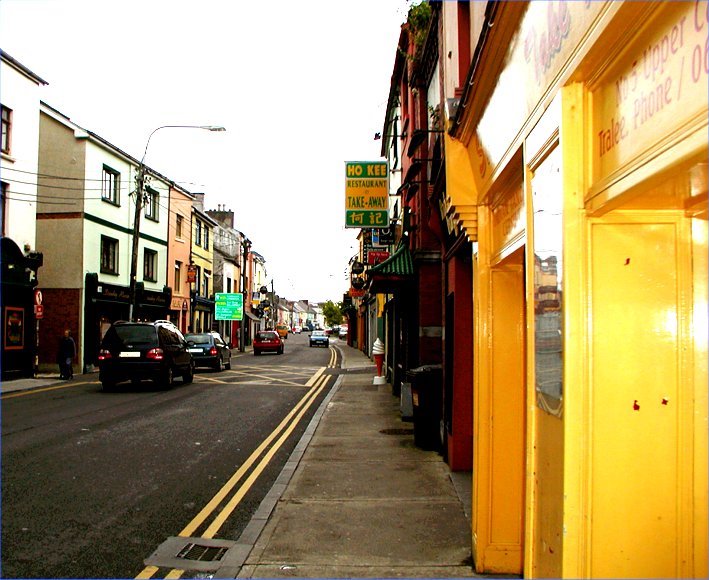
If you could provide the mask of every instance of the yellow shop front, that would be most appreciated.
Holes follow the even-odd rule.
[[[473,517],[472,542],[477,572],[522,573],[527,577],[707,577],[707,566],[707,405],[707,82],[707,2],[658,3],[616,2],[537,2],[498,11],[488,47],[482,47],[477,82],[462,98],[465,112],[451,133],[450,149],[465,147],[478,210],[474,266],[475,331]],[[506,54],[498,53],[500,40],[510,47]]]

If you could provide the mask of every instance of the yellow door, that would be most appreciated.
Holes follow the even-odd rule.
[[[692,423],[693,376],[688,367],[687,346],[690,342],[691,316],[691,257],[687,250],[688,228],[680,212],[617,212],[590,224],[591,288],[590,435],[591,439],[590,568],[591,577],[681,577],[686,573],[691,533]]]
[[[475,406],[475,422],[473,488],[473,536],[476,571],[480,573],[521,573],[523,569],[525,469],[525,402],[526,392],[525,337],[524,248],[521,248],[504,261],[482,274],[488,284],[480,307],[485,314],[484,333],[479,339],[481,369]]]

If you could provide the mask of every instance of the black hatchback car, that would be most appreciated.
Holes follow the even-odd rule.
[[[231,352],[230,345],[223,340],[219,333],[213,332],[205,333],[189,333],[185,335],[189,351],[192,355],[196,367],[205,366],[210,367],[218,371],[226,369],[231,369]]]
[[[128,380],[137,383],[143,380],[149,380],[166,387],[171,387],[175,376],[181,376],[185,384],[193,382],[194,362],[186,341],[179,329],[168,321],[146,322],[131,322],[119,321],[112,324],[103,338],[99,352],[99,378],[105,390],[109,391],[115,388],[116,384]]]

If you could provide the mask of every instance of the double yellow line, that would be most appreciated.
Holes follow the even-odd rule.
[[[249,457],[209,502],[179,534],[180,537],[193,537],[196,531],[212,515],[261,456],[264,451],[269,449],[250,474],[224,506],[216,515],[211,523],[199,537],[209,539],[213,538],[250,489],[276,453],[285,442],[327,384],[329,376],[323,374],[327,367],[321,367],[305,385],[309,390],[276,428]],[[147,566],[135,579],[148,579],[158,572],[159,568],[155,566]],[[164,578],[180,579],[185,570],[174,569]],[[332,348],[329,367],[334,366],[336,355]],[[277,441],[268,449],[273,440]]]

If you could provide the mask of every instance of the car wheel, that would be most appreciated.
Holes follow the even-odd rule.
[[[105,380],[103,381],[102,382],[102,390],[105,392],[111,392],[115,390],[116,388],[116,383],[111,381]]]
[[[284,352],[284,350],[282,346],[277,352],[277,354],[283,354]]]
[[[222,372],[224,369],[223,361],[221,357],[222,356],[218,356],[214,366],[214,370],[218,372]]]
[[[172,368],[169,365],[163,374],[161,384],[166,388],[172,388],[174,380],[174,376]]]
[[[184,374],[183,375],[183,383],[185,384],[189,384],[193,382],[194,378],[194,368],[193,364],[190,364],[188,371]]]
[[[262,353],[258,350],[254,349],[254,355],[256,356],[258,356]]]
[[[231,370],[231,365],[230,358],[229,358],[225,365],[225,369],[230,370]]]

